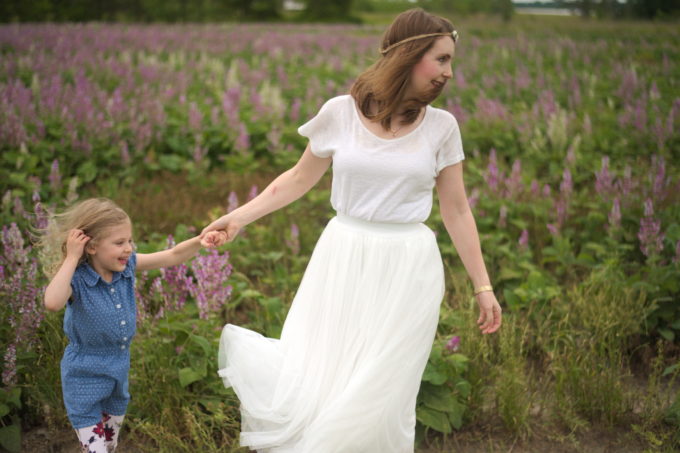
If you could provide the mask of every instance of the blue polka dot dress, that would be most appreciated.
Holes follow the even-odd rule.
[[[69,419],[75,429],[96,425],[101,421],[102,412],[114,415],[124,415],[130,398],[128,391],[128,376],[130,364],[129,346],[135,333],[136,315],[134,286],[135,282],[136,254],[132,254],[124,271],[114,272],[111,283],[107,282],[87,263],[81,263],[74,273],[71,283],[72,295],[66,307],[64,319],[64,331],[69,340],[61,362],[61,376],[64,401]]]

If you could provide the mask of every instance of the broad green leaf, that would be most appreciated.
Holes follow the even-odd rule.
[[[455,399],[450,392],[446,391],[447,392],[437,392],[437,394],[432,393],[428,392],[423,395],[423,402],[427,407],[438,410],[444,412],[448,412],[455,403]]]
[[[210,344],[208,340],[205,338],[201,336],[192,334],[189,338],[191,339],[191,341],[200,346],[203,350],[206,355],[210,355],[212,353],[212,349]]]
[[[21,433],[19,425],[13,424],[14,425],[5,426],[0,429],[0,445],[5,449],[12,453],[17,453],[21,451]]]
[[[4,417],[5,415],[9,414],[10,410],[9,406],[3,403],[0,403],[0,417]]]
[[[675,335],[673,331],[669,329],[665,328],[659,328],[659,330],[658,330],[662,337],[663,337],[669,341],[673,341],[675,337]]]
[[[447,416],[445,413],[425,407],[419,407],[416,412],[416,419],[425,426],[446,434],[451,433],[451,425]]]
[[[457,430],[461,428],[463,419],[463,415],[465,411],[465,406],[461,404],[457,401],[454,401],[451,407],[448,411],[449,420],[452,426]]]
[[[191,368],[187,367],[186,368],[180,369],[178,373],[179,377],[180,385],[184,388],[192,383],[198,381],[204,377],[198,372]]]

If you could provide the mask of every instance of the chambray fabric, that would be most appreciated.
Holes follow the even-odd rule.
[[[68,417],[75,429],[95,425],[100,421],[102,412],[114,415],[124,415],[130,398],[128,390],[128,376],[130,364],[129,346],[135,333],[136,321],[136,312],[134,286],[135,282],[136,254],[132,253],[124,272],[114,272],[111,283],[106,282],[87,262],[78,265],[71,282],[72,296],[67,305],[64,317],[64,331],[69,340],[61,362],[61,374],[63,395]]]

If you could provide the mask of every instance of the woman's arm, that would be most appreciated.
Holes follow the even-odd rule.
[[[483,258],[477,228],[466,195],[463,178],[463,166],[462,162],[455,165],[446,167],[440,172],[436,182],[440,205],[440,211],[444,224],[472,282],[475,288],[490,285],[490,281]],[[501,324],[501,309],[492,291],[480,292],[476,297],[480,308],[480,316],[478,323],[483,333],[491,333],[497,331]]]
[[[251,201],[214,221],[203,230],[201,236],[211,231],[222,230],[226,232],[226,238],[229,242],[234,239],[239,230],[254,221],[295,201],[311,189],[321,178],[331,164],[332,158],[321,158],[313,155],[309,144],[304,153],[295,166],[280,175],[261,193]]]

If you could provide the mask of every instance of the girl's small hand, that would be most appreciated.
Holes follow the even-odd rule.
[[[496,299],[495,294],[491,291],[480,292],[476,297],[480,310],[480,316],[477,322],[483,334],[493,333],[499,329],[501,325],[502,311],[500,306]]]
[[[229,242],[227,234],[225,231],[220,230],[218,231],[210,231],[206,233],[201,235],[201,246],[209,248],[216,248],[228,242]]]
[[[73,229],[69,231],[66,242],[66,253],[67,257],[79,259],[83,254],[85,246],[90,239],[82,230],[78,229]]]
[[[234,218],[233,213],[231,213],[221,217],[213,222],[203,229],[200,235],[202,245],[203,243],[203,238],[209,233],[215,231],[219,231],[224,234],[223,238],[225,242],[232,242],[242,227]]]

